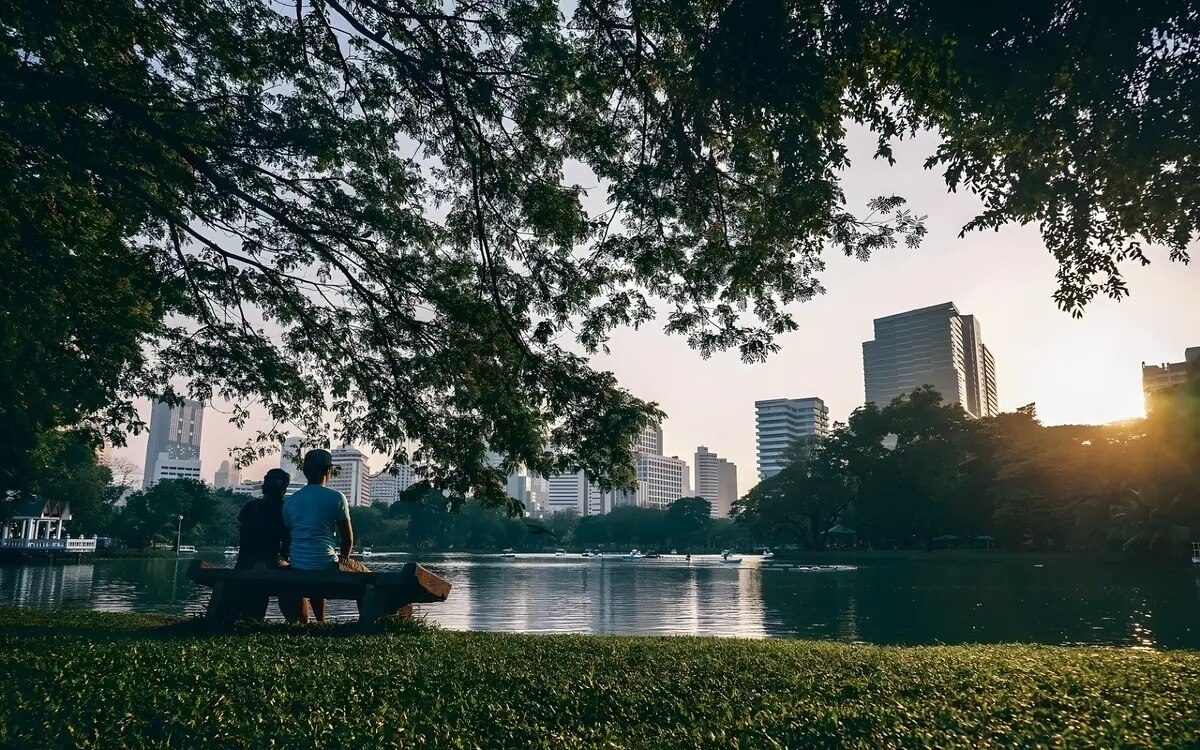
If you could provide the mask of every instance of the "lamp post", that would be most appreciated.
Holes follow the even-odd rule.
[[[175,549],[178,555],[180,549],[181,535],[181,526],[183,518],[182,515],[177,515],[177,535]]]

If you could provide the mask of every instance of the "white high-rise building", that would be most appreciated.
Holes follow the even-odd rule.
[[[961,314],[952,302],[941,304],[874,319],[875,339],[863,343],[865,401],[883,407],[899,396],[906,395],[925,385],[932,386],[941,394],[945,403],[958,403],[970,415],[977,418],[992,416],[999,413],[994,358],[982,341],[981,327],[976,317]]]
[[[687,495],[689,483],[688,478],[689,471],[687,463],[676,456],[667,456],[637,453],[637,477],[638,481],[637,502],[638,506],[665,510],[676,500]]]
[[[710,504],[710,515],[715,518],[728,517],[732,504],[737,498],[736,465],[710,451],[704,446],[698,446],[695,456],[695,495],[708,500]]]
[[[328,486],[343,493],[351,507],[357,507],[369,505],[371,501],[370,477],[366,454],[350,446],[343,446],[331,450],[335,471],[334,475],[329,481]]]
[[[172,406],[162,402],[153,402],[144,468],[143,487],[148,489],[161,479],[191,479],[200,480],[200,451],[204,406],[200,401],[186,399],[180,405]]]
[[[634,442],[636,474],[638,489],[632,496],[638,506],[651,508],[664,509],[677,499],[687,496],[690,489],[690,473],[686,462],[675,456],[668,457],[663,455],[663,432],[660,422],[646,426]],[[630,493],[611,492],[608,507],[628,504]]]
[[[660,423],[652,423],[643,429],[636,439],[634,446],[634,451],[640,453],[644,453],[652,455],[663,455],[663,431]]]
[[[580,516],[604,514],[611,508],[607,501],[610,493],[604,493],[595,485],[589,482],[583,471],[570,474],[552,476],[548,478],[548,493],[547,512],[552,513],[572,513]]]
[[[759,479],[764,480],[778,473],[784,466],[784,457],[789,447],[802,437],[813,436],[824,436],[828,431],[828,410],[820,398],[810,397],[797,399],[784,398],[755,401],[756,421],[757,456]]]
[[[288,473],[294,481],[304,481],[301,469],[301,464],[303,459],[302,444],[301,438],[296,436],[286,437],[282,445],[279,468]]]
[[[369,476],[369,487],[371,504],[388,505],[399,500],[401,494],[417,481],[411,465],[395,465],[393,471],[380,471]]]
[[[213,486],[217,489],[231,489],[240,484],[242,480],[240,470],[228,460],[224,460],[216,473],[215,473]]]
[[[530,500],[527,509],[532,515],[542,515],[548,512],[549,490],[549,483],[547,478],[534,474],[528,476],[528,482],[529,496]]]

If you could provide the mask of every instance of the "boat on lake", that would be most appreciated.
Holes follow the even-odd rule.
[[[762,560],[772,560],[775,556],[771,550],[768,549],[763,551],[762,556]]]
[[[743,558],[730,550],[724,550],[721,554],[720,563],[725,564],[740,564]]]
[[[624,556],[624,559],[629,561],[643,559],[645,558],[645,555],[638,550],[634,548],[630,553]]]
[[[565,550],[561,549],[557,549],[554,553],[555,558],[556,557],[565,557],[566,555],[567,554]]]
[[[371,547],[367,547],[362,550],[361,556],[365,558],[371,557],[373,556],[373,552]]]
[[[195,546],[191,545],[180,545],[178,549],[178,554],[196,554],[197,550]]]
[[[223,554],[226,557],[236,557],[239,552],[239,547],[228,547],[224,549]]]
[[[502,550],[501,557],[506,558],[515,558],[516,554],[514,550],[510,548]]]

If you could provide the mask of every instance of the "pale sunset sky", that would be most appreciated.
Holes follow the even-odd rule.
[[[937,143],[931,134],[896,145],[896,166],[872,160],[873,139],[860,129],[850,134],[852,164],[843,181],[850,207],[863,216],[866,201],[877,195],[902,194],[915,214],[925,214],[928,233],[919,249],[900,247],[880,253],[865,264],[830,252],[821,279],[827,294],[791,308],[800,330],[777,339],[783,349],[764,364],[746,366],[733,351],[704,360],[680,338],[663,335],[660,324],[614,333],[610,355],[594,358],[593,365],[613,371],[624,386],[641,398],[658,402],[669,417],[664,424],[665,453],[686,459],[691,468],[696,447],[700,444],[737,463],[740,494],[757,482],[754,413],[755,399],[818,396],[828,405],[831,420],[843,421],[864,399],[861,343],[873,337],[872,319],[949,300],[981,322],[983,339],[995,357],[1000,408],[1007,411],[1035,401],[1044,424],[1105,422],[1143,415],[1139,364],[1182,360],[1184,348],[1200,344],[1200,256],[1189,266],[1169,262],[1164,251],[1152,250],[1150,267],[1124,266],[1131,295],[1120,302],[1097,298],[1078,320],[1054,307],[1056,263],[1045,248],[1036,226],[1007,226],[996,232],[975,232],[959,239],[958,230],[977,213],[979,201],[968,193],[948,193],[939,173],[924,170],[921,164]],[[209,482],[230,448],[246,438],[211,408],[206,412],[202,448],[202,476]],[[115,453],[142,465],[146,439],[143,432]],[[266,462],[243,471],[245,478],[258,478],[275,463]],[[371,470],[382,468],[383,459],[375,456]],[[567,176],[586,185],[586,178]]]

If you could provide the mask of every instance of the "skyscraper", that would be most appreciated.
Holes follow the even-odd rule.
[[[336,474],[329,481],[328,486],[343,493],[347,497],[350,507],[369,506],[371,501],[370,478],[366,454],[350,446],[343,446],[331,450]]]
[[[144,469],[143,487],[149,488],[162,479],[176,479],[181,478],[200,479],[200,449],[203,421],[203,403],[186,398],[180,405],[174,407],[162,402],[153,401]]]
[[[216,473],[215,473],[213,486],[217,489],[231,489],[236,486],[241,484],[242,480],[240,470],[228,460],[224,460]]]
[[[610,502],[606,502],[610,493],[604,493],[595,485],[589,482],[584,472],[580,472],[548,477],[548,495],[547,510],[551,513],[570,513],[580,516],[606,514],[611,508]]]
[[[865,402],[885,406],[898,396],[905,395],[925,385],[932,386],[941,394],[945,403],[958,403],[970,415],[977,418],[995,415],[999,412],[994,358],[982,341],[981,326],[974,316],[962,315],[951,301],[874,320],[875,339],[863,343]]]
[[[293,481],[304,481],[301,470],[301,465],[303,458],[302,442],[300,437],[290,436],[285,439],[281,447],[280,468],[291,476]]]
[[[756,418],[757,456],[759,480],[763,480],[775,475],[784,467],[785,454],[789,447],[802,437],[811,436],[824,436],[828,431],[828,409],[819,397],[794,399],[781,398],[755,401]]]
[[[647,426],[638,437],[634,444],[636,473],[638,488],[636,495],[636,504],[642,507],[664,509],[677,499],[686,496],[690,481],[687,463],[676,456],[663,456],[663,432],[661,423],[654,423]],[[618,493],[614,501],[616,505],[624,504],[627,496]]]
[[[715,518],[728,517],[732,504],[737,497],[736,465],[710,451],[704,446],[699,446],[696,451],[694,467],[695,477],[695,495],[710,501],[710,515]]]
[[[383,471],[369,475],[369,488],[371,504],[389,505],[398,500],[401,494],[415,483],[416,479],[412,467],[406,464],[396,466],[393,472]]]

